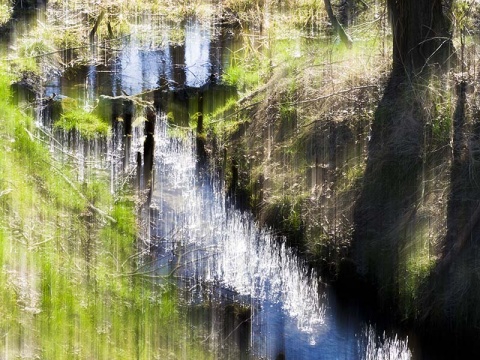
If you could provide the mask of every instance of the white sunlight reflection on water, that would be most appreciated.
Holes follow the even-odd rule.
[[[157,207],[165,206],[160,213],[175,212],[168,218],[175,218],[173,225],[165,222],[164,234],[177,233],[181,228],[181,241],[183,246],[191,248],[192,244],[199,251],[191,251],[183,257],[184,267],[197,266],[192,271],[200,278],[206,281],[217,281],[227,288],[233,289],[241,295],[247,295],[259,300],[264,300],[282,304],[282,308],[288,315],[296,320],[298,328],[302,331],[314,333],[315,328],[324,323],[326,307],[318,287],[318,275],[313,271],[308,271],[306,264],[295,256],[289,248],[269,231],[260,229],[255,224],[251,215],[225,205],[226,201],[223,189],[215,189],[209,184],[202,185],[197,183],[195,171],[196,165],[194,150],[194,142],[191,136],[181,139],[168,138],[165,119],[161,119],[158,123],[156,131],[156,187],[153,199]],[[169,188],[173,188],[176,192],[174,199],[168,199]],[[171,202],[166,206],[165,201]]]
[[[384,337],[380,340],[373,329],[356,334],[342,331],[333,315],[329,314],[327,295],[320,287],[318,274],[313,271],[286,246],[284,242],[268,230],[258,228],[250,213],[241,212],[226,204],[224,189],[219,188],[207,181],[203,184],[196,176],[195,140],[191,133],[181,138],[169,137],[169,128],[163,115],[157,120],[156,143],[155,188],[151,205],[156,208],[161,226],[160,233],[162,237],[173,236],[169,244],[172,253],[182,251],[180,269],[182,277],[194,277],[198,282],[214,283],[261,304],[252,310],[251,343],[255,354],[269,358],[276,356],[275,348],[283,346],[290,359],[304,359],[319,355],[366,359],[411,359],[406,340]],[[347,348],[334,354],[339,345]]]

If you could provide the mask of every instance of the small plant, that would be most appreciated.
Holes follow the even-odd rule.
[[[237,13],[245,13],[251,11],[256,10],[260,7],[263,2],[262,0],[229,0],[225,2],[225,6],[229,8],[233,11]]]
[[[59,54],[53,40],[53,36],[54,28],[39,25],[31,30],[32,31],[17,41],[16,46],[16,51],[12,57],[11,67],[14,73],[21,74],[28,71],[38,74],[43,72],[47,73],[58,69],[61,62]]]

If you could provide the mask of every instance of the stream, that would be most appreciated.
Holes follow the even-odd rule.
[[[228,204],[222,188],[214,181],[202,181],[198,179],[193,136],[181,140],[169,138],[166,121],[160,117],[156,127],[155,170],[156,175],[151,207],[153,225],[152,233],[158,253],[157,268],[174,272],[188,288],[187,303],[194,307],[206,302],[211,309],[213,303],[220,303],[224,306],[213,310],[213,314],[194,314],[192,321],[203,319],[217,320],[207,326],[212,337],[222,344],[231,336],[236,337],[239,354],[269,359],[409,359],[411,355],[406,339],[386,337],[375,333],[374,327],[364,324],[353,314],[343,314],[342,319],[336,315],[335,295],[321,280],[319,274],[312,270],[287,247],[284,242],[267,229],[259,228],[250,214],[239,210]],[[225,304],[234,304],[247,306],[248,321],[242,318],[230,320],[233,324],[218,324],[218,319],[224,318]],[[226,326],[230,331],[222,331]]]
[[[100,173],[111,183],[112,193],[121,187],[125,173],[136,185],[139,193],[147,193],[148,201],[141,211],[142,232],[140,246],[153,261],[149,265],[156,275],[174,278],[191,327],[200,333],[219,359],[411,359],[414,354],[408,338],[378,329],[374,323],[364,320],[357,309],[346,310],[338,304],[334,291],[322,279],[322,275],[311,268],[271,230],[259,227],[250,212],[237,209],[226,196],[222,181],[199,166],[194,132],[183,130],[193,109],[198,109],[198,92],[203,92],[205,99],[216,99],[202,106],[212,108],[223,104],[235,92],[214,82],[230,64],[232,53],[241,46],[241,39],[233,32],[193,21],[187,22],[184,29],[184,43],[173,45],[170,37],[174,35],[170,24],[159,21],[153,29],[139,29],[114,46],[99,46],[93,51],[91,64],[69,70],[61,76],[51,76],[45,85],[44,98],[57,94],[75,99],[86,109],[94,108],[102,95],[115,97],[145,93],[143,98],[156,104],[154,115],[136,114],[124,107],[118,111],[123,121],[116,122],[110,139],[87,142],[76,136],[52,129],[52,114],[44,106],[38,109],[38,126],[45,132],[55,135],[51,143],[52,154],[63,161],[73,161],[78,169],[78,180],[82,181]],[[184,136],[177,136],[179,129],[168,120],[172,113]],[[148,125],[144,118],[150,116]]]

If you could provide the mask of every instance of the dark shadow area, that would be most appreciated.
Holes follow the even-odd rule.
[[[480,227],[478,223],[480,216],[480,188],[477,175],[479,168],[477,152],[480,137],[478,118],[478,109],[469,108],[467,97],[467,83],[461,80],[456,89],[457,100],[453,117],[452,161],[450,179],[450,190],[447,208],[447,228],[441,256],[435,267],[423,285],[421,292],[424,296],[420,299],[419,306],[421,310],[420,324],[422,325],[422,334],[424,345],[440,358],[457,359],[476,358],[480,357],[480,349],[478,345],[480,338],[480,310],[478,306],[478,300],[480,296],[480,276],[478,265],[480,257],[479,238]],[[438,349],[439,343],[449,345],[442,348]]]
[[[480,283],[478,270],[479,254],[478,240],[480,211],[480,188],[478,181],[478,162],[472,155],[478,147],[478,126],[469,119],[475,118],[468,106],[465,83],[460,83],[455,91],[456,103],[451,116],[453,136],[448,127],[442,130],[436,112],[431,109],[436,104],[428,88],[429,81],[420,79],[413,83],[398,75],[392,75],[376,112],[369,145],[367,165],[360,198],[355,206],[355,227],[353,247],[354,264],[344,262],[337,284],[340,294],[353,294],[369,283],[374,297],[364,296],[365,300],[374,304],[378,317],[398,323],[402,326],[414,328],[418,338],[414,340],[422,343],[422,353],[414,356],[423,359],[461,359],[478,357],[480,349],[477,345],[480,338],[480,310],[476,302],[480,295]],[[445,200],[434,199],[441,193],[445,193]]]
[[[397,299],[399,291],[400,251],[406,244],[409,226],[415,221],[417,206],[420,199],[421,174],[423,162],[425,124],[427,120],[424,105],[416,99],[416,91],[422,87],[422,82],[415,84],[408,83],[404,77],[397,75],[391,75],[383,97],[377,109],[372,127],[371,138],[368,148],[368,157],[361,195],[356,205],[354,216],[355,229],[353,246],[359,273],[365,277],[368,282],[374,285],[383,304],[383,310],[387,311]]]

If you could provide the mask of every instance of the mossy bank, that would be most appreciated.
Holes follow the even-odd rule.
[[[7,358],[43,358],[54,359],[93,358],[140,359],[190,357],[210,358],[209,352],[184,335],[184,322],[176,304],[175,287],[169,286],[169,282],[145,279],[139,272],[138,225],[136,215],[138,201],[128,187],[111,194],[108,180],[100,175],[78,182],[77,169],[53,156],[42,142],[44,134],[36,129],[31,118],[14,105],[10,89],[11,78],[2,71],[0,77],[0,98],[1,116],[0,145],[2,149],[0,164],[0,285],[0,353]]]

